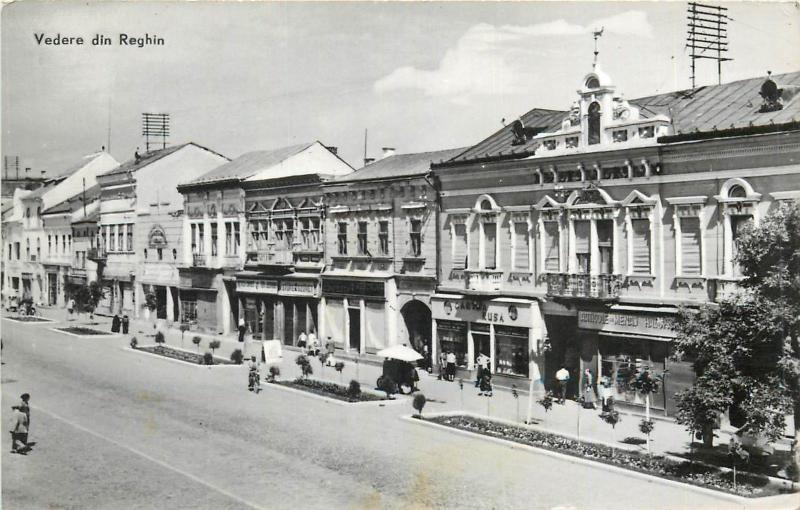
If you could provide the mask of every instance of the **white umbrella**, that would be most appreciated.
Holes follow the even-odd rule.
[[[410,362],[418,360],[423,358],[423,356],[413,349],[403,345],[396,345],[377,352],[378,356]]]

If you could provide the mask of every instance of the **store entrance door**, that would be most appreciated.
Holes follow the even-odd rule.
[[[490,346],[490,336],[488,332],[477,332],[473,331],[472,334],[474,351],[473,352],[474,357],[473,362],[477,363],[477,359],[480,354],[483,354],[488,357],[491,353]]]
[[[360,310],[355,308],[348,308],[349,320],[349,348],[360,352],[361,339],[360,316]]]
[[[57,301],[57,274],[53,273],[48,273],[48,285],[49,289],[48,296],[48,304],[51,306],[56,305]]]

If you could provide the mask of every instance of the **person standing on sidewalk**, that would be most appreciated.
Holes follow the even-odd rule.
[[[124,334],[128,334],[129,330],[130,319],[129,318],[127,314],[123,315],[121,322],[122,330],[123,335]]]
[[[246,326],[244,318],[240,318],[239,320],[238,327],[238,341],[240,342],[244,342],[244,339],[246,331]]]
[[[68,320],[69,321],[73,320],[72,317],[75,306],[75,300],[71,298],[67,304]]]
[[[447,376],[447,380],[452,382],[455,378],[456,368],[456,356],[452,351],[448,350],[446,355],[447,371],[446,369]]]
[[[558,383],[559,387],[559,403],[563,405],[566,399],[567,387],[570,377],[569,371],[563,365],[562,368],[556,372],[556,379]]]
[[[583,390],[582,394],[583,398],[583,407],[587,409],[596,409],[595,403],[597,399],[594,388],[593,374],[590,369],[586,369],[584,373],[583,384]]]
[[[307,342],[308,342],[308,338],[305,332],[306,331],[301,331],[300,336],[299,334],[297,346],[305,352],[306,352]]]

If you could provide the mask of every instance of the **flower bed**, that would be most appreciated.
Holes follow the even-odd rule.
[[[71,327],[57,328],[58,330],[76,335],[87,336],[111,335],[112,333],[89,328],[76,326]]]
[[[134,349],[155,354],[169,358],[197,365],[201,365],[205,364],[202,354],[185,351],[164,346],[145,346],[143,347],[133,347]],[[235,364],[229,360],[217,357],[213,357],[214,365],[231,365]]]
[[[762,497],[788,492],[785,488],[771,482],[767,477],[737,472],[735,490],[732,474],[711,466],[687,461],[681,462],[655,455],[651,457],[647,455],[576,440],[553,434],[464,415],[427,417],[422,419],[445,426],[553,451],[560,453],[605,463],[618,467],[695,485],[748,497]]]
[[[334,383],[310,379],[298,378],[290,381],[275,381],[274,383],[293,388],[351,403],[369,401],[378,401],[386,400],[388,399],[379,395],[362,391],[355,395],[349,391],[348,387]]]
[[[5,318],[19,322],[53,322],[50,320],[35,316],[5,316]]]

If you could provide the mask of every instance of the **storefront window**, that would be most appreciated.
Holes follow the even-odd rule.
[[[453,352],[456,356],[456,365],[463,368],[467,366],[467,330],[466,323],[451,321],[439,320],[437,323],[437,335],[439,342],[439,353]]]
[[[613,395],[616,400],[641,405],[645,404],[644,397],[633,390],[630,386],[631,379],[640,371],[647,369],[651,371],[654,375],[661,376],[666,368],[667,346],[666,342],[611,337],[601,339],[600,345],[601,355],[601,377],[609,377],[612,383]],[[662,385],[661,391],[651,395],[651,406],[664,409],[664,394]]]
[[[522,376],[527,377],[529,373],[528,344],[528,329],[511,327],[495,326],[495,346],[496,360],[495,369],[498,374],[504,374]]]
[[[191,322],[197,320],[197,298],[195,292],[190,292],[182,291],[180,296],[181,302],[181,322]]]

